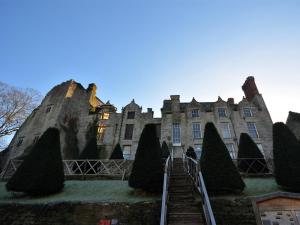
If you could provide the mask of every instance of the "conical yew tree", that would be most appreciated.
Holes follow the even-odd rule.
[[[99,153],[97,147],[97,141],[96,137],[92,137],[88,142],[85,147],[84,149],[81,153],[79,157],[81,159],[99,159]]]
[[[162,149],[162,158],[167,159],[168,158],[170,154],[168,146],[166,142],[164,141],[163,141],[161,149]]]
[[[120,144],[118,143],[115,147],[110,157],[110,159],[124,159],[122,150]]]
[[[267,167],[266,162],[263,155],[255,143],[250,136],[246,133],[241,133],[240,137],[238,155],[238,165],[239,169],[243,172],[252,173],[265,173],[269,172],[268,168]]]
[[[64,174],[60,146],[59,131],[55,128],[49,128],[41,137],[28,155],[24,159],[22,163],[15,173],[7,183],[6,187],[8,191],[20,192],[24,192],[30,195],[46,195],[59,192],[63,189],[64,185]]]
[[[133,165],[132,171],[129,178],[129,186],[133,188],[142,189],[149,192],[161,192],[163,183],[163,174],[162,155],[159,141],[157,137],[156,131],[155,124],[147,124],[144,128],[140,137]]]
[[[288,127],[283,123],[275,123],[273,126],[273,145],[274,165],[274,169],[275,177],[277,184],[281,186],[288,191],[292,191],[299,192],[300,190],[300,145],[296,137]]]
[[[198,159],[197,158],[196,152],[195,152],[193,147],[189,146],[189,147],[186,152],[186,156],[194,159]]]
[[[221,193],[240,192],[244,189],[245,185],[237,169],[233,163],[230,156],[226,146],[219,135],[218,132],[213,123],[210,122],[206,124],[205,129],[203,144],[203,149],[200,160],[200,165],[201,169],[204,179],[207,190],[212,193]]]

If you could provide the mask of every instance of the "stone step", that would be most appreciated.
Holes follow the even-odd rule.
[[[174,206],[172,205],[168,206],[168,209],[169,213],[202,213],[202,208],[199,206],[193,206],[193,207],[187,204],[185,205],[183,206],[185,207],[179,206]]]
[[[185,224],[187,223],[200,224],[204,224],[204,222],[203,218],[202,213],[170,213],[168,216],[168,224],[177,223]]]
[[[185,203],[192,202],[194,201],[194,197],[191,195],[170,195],[169,198],[169,202],[171,203],[175,202],[173,203]]]

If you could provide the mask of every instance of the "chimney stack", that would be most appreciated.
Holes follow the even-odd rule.
[[[253,76],[248,76],[246,80],[242,87],[243,90],[248,101],[250,101],[258,94],[259,94],[257,87],[255,83],[255,80]]]
[[[234,103],[234,98],[228,98],[227,102],[231,105],[235,104]]]

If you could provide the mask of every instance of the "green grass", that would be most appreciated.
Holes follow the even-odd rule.
[[[5,186],[5,182],[0,182],[0,203],[15,203],[30,204],[43,203],[66,202],[127,202],[131,203],[145,201],[153,201],[161,199],[161,195],[146,195],[142,193],[136,193],[133,188],[128,187],[128,181],[112,180],[87,180],[85,181],[65,181],[65,187],[63,192],[56,194],[44,197],[36,197],[34,198],[23,195],[17,194],[17,195],[6,191]]]
[[[243,194],[249,196],[253,196],[265,194],[273,192],[281,191],[278,186],[274,178],[272,177],[264,177],[262,178],[245,178],[243,179],[246,185],[246,187],[243,192]]]

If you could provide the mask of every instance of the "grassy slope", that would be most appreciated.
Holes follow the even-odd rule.
[[[140,194],[136,194],[128,185],[127,181],[111,180],[92,180],[88,181],[66,181],[64,191],[60,193],[45,197],[41,197],[31,198],[25,196],[15,195],[6,191],[5,186],[5,182],[0,182],[0,203],[25,203],[29,204],[36,203],[42,203],[61,202],[65,201],[74,202],[131,202],[152,201],[161,199],[161,195],[151,196],[147,196]]]

